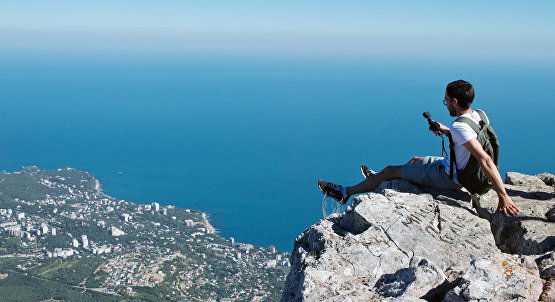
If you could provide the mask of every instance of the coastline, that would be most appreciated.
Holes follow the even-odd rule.
[[[133,296],[156,302],[162,297],[172,300],[192,299],[206,301],[212,298],[217,290],[219,297],[233,299],[262,297],[276,301],[281,294],[281,289],[290,266],[288,253],[280,253],[274,248],[235,242],[233,238],[225,238],[216,233],[216,229],[209,221],[210,215],[205,212],[153,202],[149,204],[138,203],[111,197],[100,190],[100,182],[89,173],[70,168],[50,170],[42,170],[36,167],[24,167],[21,171],[7,172],[0,174],[0,234],[2,255],[7,255],[0,263],[0,274],[8,272],[7,280],[16,281],[22,276],[39,277],[41,284],[32,287],[48,287],[49,282],[57,282],[69,288],[76,285],[91,288],[101,288],[121,296]],[[83,297],[83,293],[60,290],[54,292],[37,292],[32,301],[47,300],[55,296],[74,301]],[[13,295],[19,295],[28,289],[14,290]],[[70,263],[75,269],[70,272],[64,271]],[[106,295],[103,301],[111,301]]]
[[[209,218],[209,214],[205,212],[202,212],[202,214],[203,222],[208,233],[212,234],[217,233],[217,229],[213,226],[211,224],[209,221],[208,216]]]
[[[148,203],[116,198],[104,192],[102,184],[91,172],[80,170],[72,167],[68,167],[51,169],[43,169],[33,165],[29,166],[22,166],[19,171],[3,171],[0,173],[9,174],[20,174],[26,172],[34,173],[44,171],[74,171],[78,173],[83,173],[89,176],[93,182],[91,188],[95,193],[112,199],[116,199],[134,204],[138,206],[148,206]],[[192,211],[200,214],[202,218],[202,222],[207,234],[215,234],[228,241],[235,236],[226,237],[222,236],[219,231],[210,221],[210,214],[208,211],[204,211],[177,206],[171,203],[164,205],[159,205],[163,208],[172,208],[185,211]],[[263,246],[246,242],[244,244],[251,244],[255,246]],[[152,201],[152,203],[159,203],[156,201]]]

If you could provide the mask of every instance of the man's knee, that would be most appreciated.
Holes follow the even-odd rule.
[[[424,157],[420,156],[414,156],[410,161],[409,159],[408,164],[415,164],[422,163],[424,159]]]
[[[390,166],[392,165],[385,167],[381,172],[386,179],[396,179],[401,178],[401,174],[402,166]]]

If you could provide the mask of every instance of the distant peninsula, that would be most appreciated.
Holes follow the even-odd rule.
[[[289,254],[277,252],[274,247],[257,247],[221,237],[209,222],[207,213],[158,203],[140,204],[114,198],[103,193],[100,182],[88,173],[69,168],[53,170],[42,170],[36,167],[24,167],[21,171],[0,173],[0,290],[4,299],[11,301],[246,301],[278,301],[289,269]]]

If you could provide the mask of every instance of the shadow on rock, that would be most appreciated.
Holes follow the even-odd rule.
[[[537,191],[528,192],[519,190],[506,188],[507,194],[512,197],[519,197],[527,199],[543,200],[547,200],[551,199],[555,197],[555,195],[553,192]]]
[[[376,285],[377,291],[381,296],[386,297],[398,297],[404,294],[410,284],[416,280],[416,276],[414,270],[408,268],[404,268],[392,274],[385,274],[377,281]]]

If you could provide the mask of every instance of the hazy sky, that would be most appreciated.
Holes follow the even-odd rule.
[[[0,51],[103,52],[174,53],[193,52],[254,53],[317,55],[445,55],[454,53],[472,57],[510,57],[555,60],[555,1],[357,1],[172,1],[19,1],[0,1]]]

